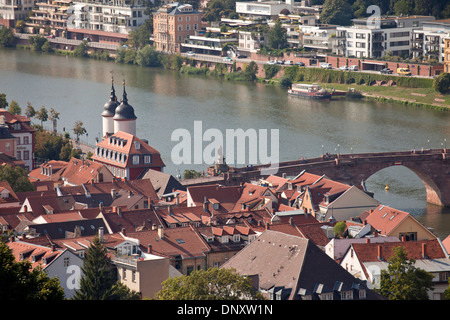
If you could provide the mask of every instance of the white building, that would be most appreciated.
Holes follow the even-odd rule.
[[[28,13],[31,13],[37,1],[35,0],[0,0],[0,23],[10,27],[15,27],[16,22],[19,20],[24,20],[27,16]]]
[[[286,2],[278,1],[260,1],[240,2],[236,2],[236,12],[240,15],[247,17],[251,17],[255,19],[260,19],[275,20],[283,9],[287,9],[291,13],[293,10],[293,0],[286,0]]]
[[[89,0],[74,2],[74,18],[71,25],[68,24],[68,28],[81,29],[85,29],[97,31],[102,31],[116,33],[127,34],[132,30],[142,25],[149,16],[144,14],[145,8],[144,2],[140,0],[119,0],[105,1],[97,0],[93,1]]]
[[[413,31],[421,28],[424,22],[436,19],[430,16],[408,16],[406,17],[382,17],[379,21],[379,25],[374,24],[367,18],[353,20],[354,24],[350,27],[337,27],[333,47],[333,52],[339,55],[343,55],[347,57],[368,58],[376,58],[383,57],[388,51],[397,56],[409,55],[411,51]]]
[[[444,39],[450,35],[450,19],[442,20],[428,21],[424,22],[422,28],[418,30],[414,30],[413,35],[413,45],[412,49],[414,57],[433,58],[440,62],[444,62],[444,52],[445,48]]]

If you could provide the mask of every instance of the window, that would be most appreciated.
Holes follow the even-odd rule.
[[[18,160],[22,160],[21,157],[21,151],[17,151],[16,157]]]
[[[132,164],[139,164],[139,155],[134,155],[132,158]]]
[[[344,300],[351,300],[353,299],[353,295],[351,291],[343,291],[341,294],[341,299]]]
[[[136,271],[132,271],[132,282],[136,282]]]
[[[149,164],[151,163],[151,156],[149,155],[145,155],[144,158],[144,163]]]
[[[63,263],[64,263],[64,267],[68,267],[70,264],[70,258],[69,257],[65,257]]]
[[[123,280],[124,280],[128,279],[126,277],[126,270],[124,267],[122,270],[122,276]]]
[[[26,149],[23,153],[23,160],[29,160],[30,156],[29,158],[29,151],[27,150]]]
[[[11,151],[11,145],[8,141],[5,145],[5,151]]]

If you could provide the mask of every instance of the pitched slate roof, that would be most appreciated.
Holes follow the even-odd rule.
[[[236,203],[242,195],[242,186],[224,186],[218,185],[212,185],[198,186],[188,187],[187,192],[196,206],[202,206],[204,199],[213,199],[217,200],[220,204],[220,211],[232,211]]]
[[[289,293],[288,299],[293,300],[301,299],[299,293],[304,290],[312,292],[320,285],[335,289],[336,282],[341,282],[350,288],[354,284],[363,285],[363,282],[355,278],[335,262],[309,240],[275,231],[268,230],[226,262],[221,268],[234,268],[239,274],[250,276],[257,275],[259,280],[259,287],[263,290],[274,290],[283,289]],[[367,299],[381,298],[367,289]]]

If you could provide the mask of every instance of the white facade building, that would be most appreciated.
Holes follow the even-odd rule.
[[[433,58],[440,62],[444,62],[444,52],[445,48],[444,39],[450,36],[450,19],[442,20],[428,21],[423,23],[423,27],[418,30],[414,30],[413,35],[413,47],[412,49],[414,57]]]
[[[383,57],[388,52],[398,56],[409,55],[411,51],[413,31],[422,28],[422,24],[436,18],[429,16],[409,16],[407,17],[393,17],[381,18],[378,25],[374,25],[366,18],[353,20],[354,24],[350,27],[337,26],[333,47],[333,52],[347,57],[368,58],[376,58]]]
[[[293,0],[286,0],[286,2],[278,1],[260,1],[240,2],[236,2],[236,12],[241,15],[248,17],[257,18],[269,19],[277,18],[280,13],[283,9],[287,9],[291,13],[293,9]]]
[[[144,14],[145,8],[143,1],[139,0],[133,0],[129,1],[123,0],[101,1],[100,0],[90,1],[86,0],[81,2],[75,2],[73,7],[74,9],[74,18],[72,21],[72,25],[68,24],[68,28],[81,29],[127,34],[132,30],[142,25],[149,16]]]
[[[35,0],[0,0],[0,20],[10,20],[13,27],[15,27],[15,23],[19,20],[23,20],[26,18],[28,13],[31,13],[37,1]]]

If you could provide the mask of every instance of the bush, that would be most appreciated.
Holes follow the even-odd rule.
[[[434,90],[442,94],[444,94],[450,91],[450,73],[443,73],[436,77],[433,82],[433,86]]]
[[[290,87],[292,86],[292,82],[290,78],[286,76],[282,77],[279,83],[280,86],[283,87]]]
[[[281,66],[277,65],[272,65],[266,64],[264,65],[265,77],[266,79],[270,79],[274,77],[279,71],[280,69],[281,71]]]

